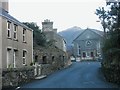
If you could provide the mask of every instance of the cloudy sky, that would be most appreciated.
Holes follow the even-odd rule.
[[[20,21],[23,22],[36,22],[40,27],[41,29],[41,22],[45,20],[45,19],[49,19],[54,22],[54,28],[57,28],[59,32],[60,31],[61,31],[71,27],[76,26],[83,28],[83,29],[88,28],[92,28],[102,30],[102,26],[101,26],[100,22],[95,22],[99,19],[98,18],[95,14],[94,15],[96,8],[100,7],[105,6],[105,0],[9,0],[9,13]]]

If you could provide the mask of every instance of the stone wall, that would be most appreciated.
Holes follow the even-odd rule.
[[[63,62],[68,60],[68,58],[67,53],[61,50],[56,47],[52,46],[48,47],[43,47],[45,48],[41,47],[35,47],[34,50],[34,62],[37,62],[39,64],[51,64],[56,63],[57,65],[58,61],[60,63],[65,63]],[[46,63],[43,63],[43,57],[46,56]],[[36,57],[37,55],[37,59],[36,61]]]
[[[25,67],[23,68],[18,69],[14,69],[10,68],[12,69],[3,70],[2,75],[2,87],[4,88],[11,87],[15,87],[22,84],[29,82],[34,79],[34,67]]]
[[[34,48],[34,62],[31,62],[31,67],[25,66],[22,68],[15,68],[17,69],[9,68],[7,69],[2,71],[2,86],[3,88],[10,87],[15,87],[25,83],[30,82],[30,81],[35,79],[35,77],[38,77],[42,75],[48,75],[58,70],[68,67],[71,63],[69,59],[68,58],[67,53],[66,53],[63,51],[55,47],[51,47],[53,46],[49,47],[40,47]],[[46,60],[47,61],[43,62],[43,57],[46,56]],[[37,57],[37,61],[36,59]]]
[[[41,67],[41,75],[48,75],[52,73],[51,66],[50,64],[42,64]]]
[[[38,47],[40,46],[34,48],[34,61],[36,65],[37,63],[37,68],[41,68],[40,72],[42,76],[43,75],[49,75],[51,73],[64,68],[70,65],[71,63],[70,62],[71,60],[69,58],[67,53],[61,50],[54,46],[42,47]],[[44,55],[46,57],[46,61],[44,63],[43,60]],[[36,57],[37,55],[37,59],[36,61]],[[35,71],[37,72],[39,72],[40,71]],[[40,73],[38,73],[37,77],[39,74]],[[38,70],[40,69],[35,69]]]

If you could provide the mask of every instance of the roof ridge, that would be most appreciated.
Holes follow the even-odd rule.
[[[19,24],[19,25],[24,27],[25,28],[30,29],[28,30],[32,30],[32,29],[28,27],[18,20],[11,15],[3,9],[1,8],[0,7],[1,12],[0,10],[0,15],[6,18],[11,21],[12,21],[17,24]]]
[[[89,28],[85,29],[84,30],[84,31],[77,36],[73,41],[72,43],[81,35],[86,31],[89,30],[93,32],[102,37],[102,35],[97,33],[97,32],[94,31],[100,31],[95,29],[89,29],[91,28],[87,29]],[[102,32],[102,31],[101,30],[101,32]]]

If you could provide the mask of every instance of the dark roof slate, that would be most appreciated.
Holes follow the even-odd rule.
[[[22,23],[12,16],[7,12],[3,9],[1,7],[0,9],[0,16],[2,16],[6,18],[10,21],[14,22],[14,23],[19,25],[23,27],[33,31],[33,30]]]
[[[94,29],[86,28],[88,29],[86,29],[79,33],[79,34],[73,41],[74,41],[80,36],[87,30],[90,30],[95,33],[102,37],[103,37],[104,34],[103,31],[101,31]],[[72,43],[73,43],[74,42],[72,42]]]

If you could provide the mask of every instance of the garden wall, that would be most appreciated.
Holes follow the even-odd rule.
[[[34,67],[29,67],[31,68],[25,67],[27,68],[24,68],[20,69],[22,68],[18,69],[14,69],[10,68],[12,69],[3,70],[2,75],[2,87],[4,88],[15,87],[22,84],[26,83],[34,79],[35,78],[34,75]]]

